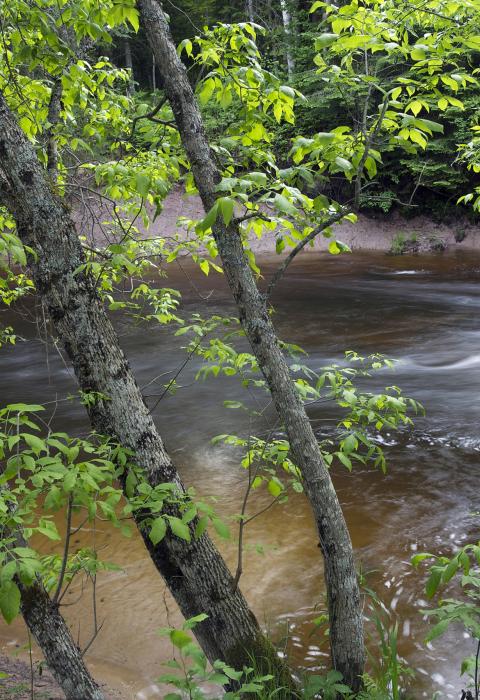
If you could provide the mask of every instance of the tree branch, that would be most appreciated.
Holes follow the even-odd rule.
[[[382,109],[375,127],[368,137],[365,138],[365,145],[363,153],[357,168],[357,173],[355,183],[355,209],[359,209],[359,202],[361,187],[362,173],[371,148],[379,132],[385,116],[389,103],[385,96]]]
[[[350,212],[346,209],[342,209],[342,210],[329,217],[328,219],[318,226],[300,242],[296,245],[278,268],[272,277],[269,284],[265,295],[267,300],[270,297],[273,290],[276,285],[285,272],[287,268],[300,251],[309,243],[315,239],[322,232],[331,225],[339,221]]]
[[[155,118],[158,113],[161,109],[167,102],[167,98],[165,96],[151,111],[143,115],[138,115],[132,119],[131,133],[130,138],[133,138],[137,122],[143,119],[148,119],[157,123],[166,124],[164,123],[170,124],[170,122],[166,122],[156,119]]]

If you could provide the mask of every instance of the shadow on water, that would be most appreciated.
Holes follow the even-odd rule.
[[[460,687],[459,668],[462,657],[473,650],[473,643],[456,630],[434,645],[423,646],[426,624],[422,619],[424,576],[410,567],[410,557],[417,551],[448,552],[479,532],[471,512],[478,509],[480,389],[480,255],[449,255],[413,258],[358,253],[349,257],[307,256],[297,262],[275,292],[275,323],[283,339],[300,344],[309,354],[307,362],[315,368],[341,359],[344,349],[384,353],[400,360],[394,374],[384,371],[376,380],[378,388],[393,383],[424,404],[427,414],[410,434],[384,437],[390,467],[386,476],[371,470],[335,471],[334,479],[344,508],[359,562],[382,598],[400,620],[400,651],[417,670],[414,684],[415,696],[431,696],[436,688],[446,697],[457,697]],[[296,496],[253,522],[248,532],[249,551],[241,585],[260,618],[278,639],[288,631],[288,650],[298,667],[318,668],[325,659],[325,643],[311,624],[324,600],[319,552],[311,517],[302,497]],[[155,632],[161,625],[179,623],[179,615],[145,554],[138,537],[125,540],[106,526],[78,537],[77,546],[95,539],[104,557],[119,564],[123,571],[106,574],[99,581],[99,609],[105,625],[89,655],[93,670],[113,685],[144,691],[144,698],[160,693],[152,684],[172,650]],[[201,493],[219,496],[219,508],[225,516],[238,512],[244,482],[233,453],[224,447],[209,444],[214,434],[248,431],[248,420],[242,413],[224,409],[223,399],[244,398],[236,381],[227,379],[193,382],[199,364],[190,363],[180,377],[184,388],[160,402],[154,416],[183,477]],[[30,320],[12,313],[8,320],[25,339],[14,349],[1,350],[0,381],[2,403],[58,401],[54,423],[63,430],[80,433],[89,430],[83,409],[77,402],[62,400],[76,389],[70,368],[55,350],[38,341],[37,328]],[[116,318],[121,341],[142,387],[156,376],[176,369],[182,361],[182,338],[174,338],[166,329],[134,327]],[[201,278],[191,270],[197,290],[214,292],[205,303],[179,273],[167,283],[184,287],[183,316],[199,310],[203,315],[233,311],[221,279]],[[88,637],[90,603],[84,599],[67,609],[67,615],[81,637]],[[322,434],[330,429],[333,417],[327,406],[311,408],[312,421]],[[6,647],[26,639],[21,623],[0,629]],[[170,374],[144,389],[152,405]],[[221,544],[229,563],[234,567],[235,549]],[[259,430],[268,428],[274,417],[267,409]],[[256,493],[254,507],[261,507],[265,497]],[[267,262],[263,268],[265,276],[274,268]]]

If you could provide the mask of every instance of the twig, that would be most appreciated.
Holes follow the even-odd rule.
[[[355,208],[358,209],[359,205],[359,199],[360,195],[363,170],[371,148],[377,137],[385,117],[385,116],[389,103],[385,95],[384,100],[380,114],[376,126],[367,138],[365,135],[365,142],[364,151],[358,165],[355,186]],[[366,106],[367,108],[369,97],[367,97]],[[369,95],[370,95],[372,85],[369,88]],[[364,124],[364,128],[366,128],[366,124]],[[366,119],[366,113],[365,115],[365,121]]]
[[[138,115],[132,119],[131,133],[130,138],[133,138],[137,122],[142,119],[150,119],[148,120],[164,123],[160,120],[155,120],[156,116],[161,109],[167,102],[167,98],[165,96],[158,104],[158,105],[149,112],[143,115]]]
[[[34,677],[33,661],[32,654],[32,645],[30,629],[27,626],[28,638],[29,653],[30,673],[30,694],[31,700],[35,700]]]
[[[67,525],[64,549],[60,573],[58,583],[52,601],[52,605],[57,605],[63,584],[67,565],[71,532],[72,508],[73,498],[71,494],[69,497],[67,509]]]
[[[296,256],[308,243],[312,241],[322,232],[331,225],[339,221],[349,213],[347,209],[343,209],[331,216],[325,221],[317,227],[301,241],[295,246],[276,271],[273,276],[269,284],[265,296],[267,300],[269,298],[275,286],[283,275],[290,264]]]
[[[167,393],[178,377],[190,360],[196,351],[200,344],[203,337],[203,335],[197,342],[188,355],[177,371],[174,376],[167,385],[162,393],[154,405],[150,410],[151,414],[154,411]]]
[[[479,700],[479,694],[480,690],[479,685],[479,674],[478,676],[479,668],[480,645],[480,638],[478,641],[476,656],[475,661],[475,672],[474,676],[475,690],[475,700]]]
[[[251,490],[253,481],[255,477],[252,480],[252,469],[250,453],[250,436],[249,438],[248,449],[249,453],[248,472],[248,481],[242,504],[241,513],[241,517],[239,523],[239,531],[237,557],[237,566],[235,576],[232,585],[232,590],[236,591],[243,569],[243,538],[245,523],[244,517],[248,500]],[[257,466],[256,473],[259,471]]]

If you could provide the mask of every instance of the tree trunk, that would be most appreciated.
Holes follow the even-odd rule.
[[[105,696],[88,672],[79,649],[73,640],[68,627],[56,604],[53,604],[41,583],[37,581],[28,587],[17,581],[21,595],[21,612],[29,629],[42,651],[49,667],[66,696],[67,700],[104,700]]]
[[[49,667],[68,700],[104,700],[104,695],[90,674],[83,660],[82,654],[72,637],[69,629],[56,603],[51,600],[38,576],[29,587],[24,585],[19,578],[15,576],[15,582],[20,592],[20,609],[29,630],[42,651]],[[14,543],[6,548],[29,546],[21,531],[0,528],[0,538],[6,542],[12,539]]]
[[[47,119],[49,126],[47,132],[47,142],[46,146],[47,162],[47,170],[55,177],[58,166],[58,151],[57,140],[55,130],[60,118],[62,91],[62,85],[61,78],[57,76],[54,80],[51,90]]]
[[[127,84],[127,95],[131,95],[135,93],[135,88],[131,47],[130,39],[127,37],[125,37],[123,42],[124,46],[124,52],[125,66],[129,73],[129,80]]]
[[[354,690],[359,687],[364,667],[364,649],[362,608],[350,537],[337,496],[304,407],[298,395],[267,310],[265,299],[259,292],[244,252],[238,225],[233,222],[227,227],[219,216],[213,228],[225,275],[238,308],[240,320],[268,385],[279,417],[284,425],[290,444],[293,459],[302,472],[306,492],[313,510],[325,564],[325,575],[328,598],[331,652],[333,666],[342,673],[345,680]],[[161,5],[155,0],[138,0],[141,20],[157,62],[157,66],[179,130],[205,210],[212,208],[217,196],[216,187],[221,177],[210,151],[198,105],[184,67],[176,52]]]
[[[287,0],[280,0],[281,11],[286,45],[286,57],[288,78],[291,80],[295,69],[295,62],[292,54],[291,45],[291,16],[287,4]]]
[[[170,481],[183,491],[183,484],[167,453],[109,320],[98,298],[93,278],[77,270],[85,261],[74,224],[63,201],[54,194],[32,146],[16,123],[0,92],[0,201],[14,216],[22,242],[33,249],[38,257],[29,263],[37,292],[48,310],[49,315],[71,361],[81,389],[86,392],[97,392],[109,398],[88,408],[92,426],[99,433],[111,436],[133,452],[133,461],[144,470],[145,477],[152,486]],[[233,578],[224,561],[207,534],[189,543],[173,535],[170,530],[159,544],[153,545],[141,520],[137,523],[154,564],[163,577],[185,617],[206,613],[209,617],[195,628],[195,634],[210,661],[221,659],[241,670],[251,652],[283,683],[291,682],[288,671],[262,633],[242,594],[233,584]]]

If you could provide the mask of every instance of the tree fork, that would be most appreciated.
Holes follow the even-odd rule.
[[[259,292],[244,252],[238,223],[234,222],[226,226],[219,216],[212,227],[225,275],[238,308],[240,320],[268,385],[279,417],[285,428],[294,460],[302,472],[306,493],[310,501],[317,526],[324,563],[329,612],[331,654],[333,666],[342,673],[344,680],[355,690],[360,688],[365,659],[362,606],[350,537],[336,493],[304,407],[298,395],[269,315],[265,299]],[[199,107],[184,66],[177,54],[161,4],[155,0],[137,0],[140,16],[170,103],[204,208],[209,211],[218,197],[216,186],[222,178],[212,156]]]
[[[57,334],[71,360],[80,388],[86,392],[96,392],[109,398],[87,407],[91,423],[96,432],[110,436],[133,452],[133,459],[151,485],[172,482],[183,492],[184,487],[164,445],[118,341],[118,337],[99,299],[92,276],[79,271],[85,259],[73,221],[65,204],[54,192],[33,148],[16,122],[0,92],[0,202],[13,214],[21,241],[34,250],[37,257],[28,261],[37,292],[47,309]],[[206,613],[208,618],[196,626],[194,632],[209,660],[221,659],[241,670],[248,651],[265,659],[265,665],[282,683],[291,676],[271,644],[262,634],[256,620],[240,590],[233,585],[233,576],[207,533],[189,543],[168,531],[161,543],[153,546],[141,518],[137,523],[154,565],[161,574],[185,618]],[[246,649],[245,654],[239,654],[239,648]]]

